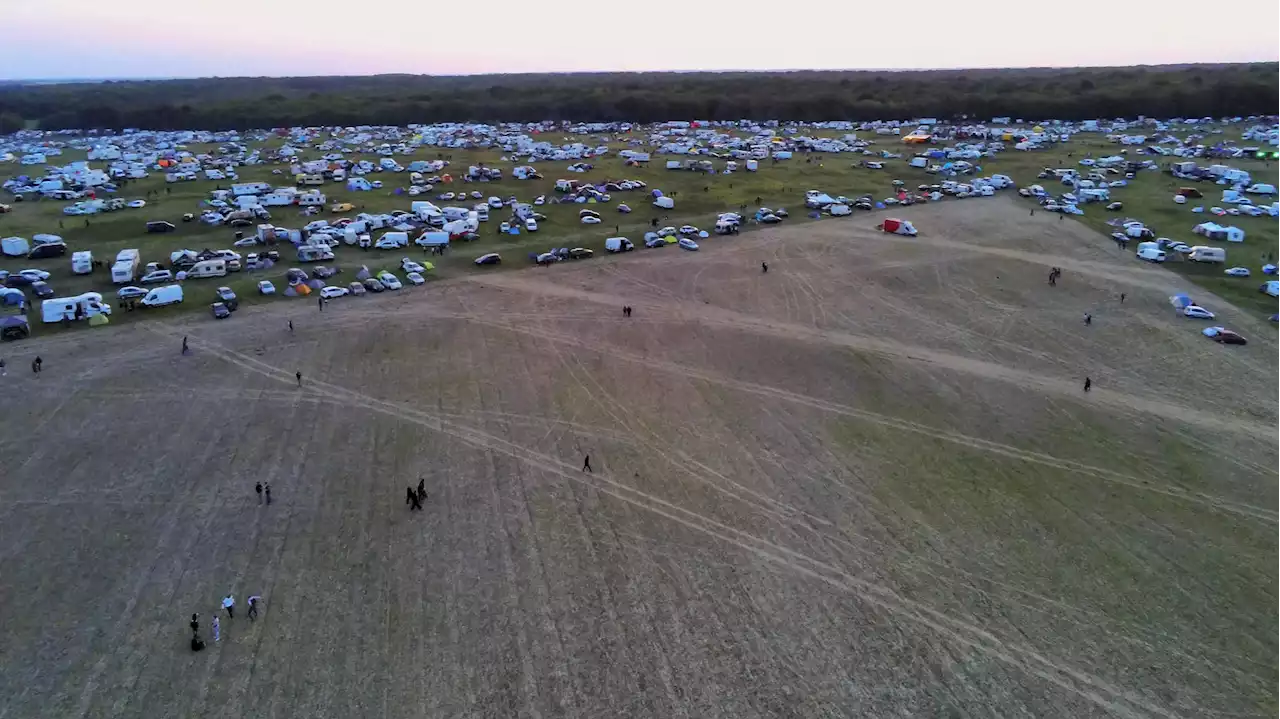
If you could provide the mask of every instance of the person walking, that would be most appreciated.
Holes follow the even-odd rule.
[[[263,500],[263,486],[261,482],[257,482],[255,485],[255,491],[257,495],[259,504],[262,504]]]
[[[1126,298],[1126,293],[1121,292],[1119,296],[1120,302],[1122,304],[1123,304]],[[1,363],[0,363],[1,366],[3,364]]]
[[[198,634],[199,627],[198,614],[193,613],[189,625],[193,632],[193,634]]]
[[[324,302],[324,298],[322,297],[318,297],[318,307],[320,312],[323,312]]]
[[[235,601],[232,594],[228,594],[222,601],[222,606],[226,611],[230,619],[234,619],[234,611]]]
[[[584,456],[584,462],[583,466],[582,471],[590,472],[593,473],[590,462],[590,454]]]
[[[271,488],[269,483],[266,483],[264,488],[266,503],[268,505],[272,504]]]
[[[288,329],[290,333],[294,333],[294,327],[291,318],[288,322]]]
[[[38,374],[40,370],[37,362],[34,359],[31,364],[32,371],[34,374]]]
[[[1090,313],[1085,313],[1084,318],[1084,324],[1087,326],[1091,325],[1092,317]]]
[[[247,616],[252,621],[256,619],[261,601],[260,595],[253,595],[247,598],[248,607]]]
[[[298,387],[302,387],[302,374],[300,371],[296,371],[295,374],[297,382]]]
[[[425,499],[426,494],[425,485],[425,479],[421,476],[417,488],[417,494],[421,499]]]
[[[762,273],[767,273],[769,268],[767,262],[762,261],[761,265],[762,271]]]
[[[410,506],[411,511],[412,511],[416,502],[416,495],[412,487],[406,487],[406,505]]]
[[[212,618],[211,627],[214,640],[216,642],[220,641],[220,623],[219,618],[215,613]]]
[[[1084,385],[1084,390],[1087,394],[1091,390],[1092,382],[1090,377],[1086,377]]]
[[[188,339],[185,335],[182,340],[182,344],[181,353],[183,355],[188,355],[189,353]]]

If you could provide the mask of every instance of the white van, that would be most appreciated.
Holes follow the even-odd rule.
[[[189,279],[216,277],[222,277],[227,275],[226,259],[211,259],[198,262],[187,271],[186,276]]]
[[[1157,243],[1153,242],[1144,242],[1139,244],[1137,248],[1136,257],[1142,260],[1158,263],[1163,263],[1166,259],[1166,253],[1160,249]]]
[[[1219,263],[1225,263],[1226,255],[1225,249],[1206,246],[1194,246],[1188,255],[1188,259],[1196,262]]]
[[[93,266],[93,257],[90,251],[73,252],[71,260],[73,274],[88,274],[92,272]]]
[[[180,303],[183,301],[183,288],[179,285],[168,285],[150,290],[141,300],[141,304],[147,307],[156,307]]]
[[[629,239],[621,237],[613,237],[605,239],[605,248],[607,252],[614,253],[630,251],[634,249],[634,245]]]

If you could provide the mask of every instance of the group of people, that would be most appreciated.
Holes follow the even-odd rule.
[[[624,317],[632,317],[633,308],[629,305],[623,307],[623,311]]]
[[[412,487],[407,487],[406,500],[406,504],[409,505],[411,511],[423,509],[422,503],[426,500],[427,494],[425,487],[425,479],[421,478],[416,490]]]
[[[198,613],[192,613],[189,625],[193,633],[190,642],[192,651],[202,651],[206,646],[206,642],[200,637],[200,623]],[[261,595],[252,595],[247,599],[248,607],[247,615],[251,622],[256,620],[262,600]],[[234,619],[235,598],[231,593],[221,600],[221,606],[227,613],[229,621]],[[211,616],[211,631],[214,642],[220,642],[220,619],[216,610]]]
[[[1061,268],[1056,267],[1052,267],[1048,277],[1049,284],[1052,286],[1056,286],[1057,280],[1061,277],[1062,273]]]

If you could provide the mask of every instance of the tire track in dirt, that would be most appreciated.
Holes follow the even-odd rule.
[[[888,340],[835,331],[822,330],[745,315],[726,309],[704,305],[651,301],[645,306],[655,310],[682,311],[690,318],[712,326],[760,333],[790,340],[825,343],[865,352],[937,366],[944,369],[1008,383],[1026,389],[1081,398],[1078,382],[1010,368],[989,362],[903,344]],[[1277,427],[1243,419],[1216,415],[1158,400],[1099,389],[1089,395],[1092,403],[1139,411],[1211,429],[1245,433],[1261,438],[1274,439]],[[620,305],[622,300],[611,295],[556,285],[549,285],[509,275],[488,275],[466,279],[472,282],[519,290],[529,293],[557,296],[602,304]]]
[[[971,648],[1081,697],[1103,709],[1127,717],[1157,716],[1176,717],[1175,713],[1140,696],[1087,673],[1058,663],[1030,648],[1008,644],[983,629],[901,596],[889,588],[848,575],[843,570],[750,534],[609,478],[605,471],[584,477],[565,462],[471,427],[459,425],[417,410],[381,400],[319,380],[311,380],[305,391],[327,395],[433,429],[484,450],[502,453],[565,479],[587,485],[604,494],[646,510],[856,596],[866,602],[932,630],[954,643]],[[285,371],[219,345],[197,340],[200,345],[239,368],[288,384],[295,379]]]
[[[1215,509],[1272,523],[1278,522],[1277,511],[1198,492],[1167,486],[1156,486],[1147,480],[1108,469],[937,428],[906,420],[834,403],[781,389],[726,377],[713,372],[648,357],[546,330],[509,325],[477,317],[471,321],[575,346],[639,364],[653,370],[659,370],[767,397],[787,401],[964,446],[977,450],[1084,475],[1135,489],[1153,492]]]

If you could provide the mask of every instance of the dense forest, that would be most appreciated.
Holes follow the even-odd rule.
[[[364,77],[233,78],[0,86],[0,134],[31,125],[47,129],[91,128],[224,129],[302,125],[404,124],[452,121],[625,120],[643,122],[673,119],[867,120],[918,117],[958,118],[1003,116],[1070,119],[1137,116],[1188,117],[1275,113],[1280,100],[1277,62],[1241,65],[1197,65],[1108,68],[837,72],[624,73],[451,76],[387,75]]]

